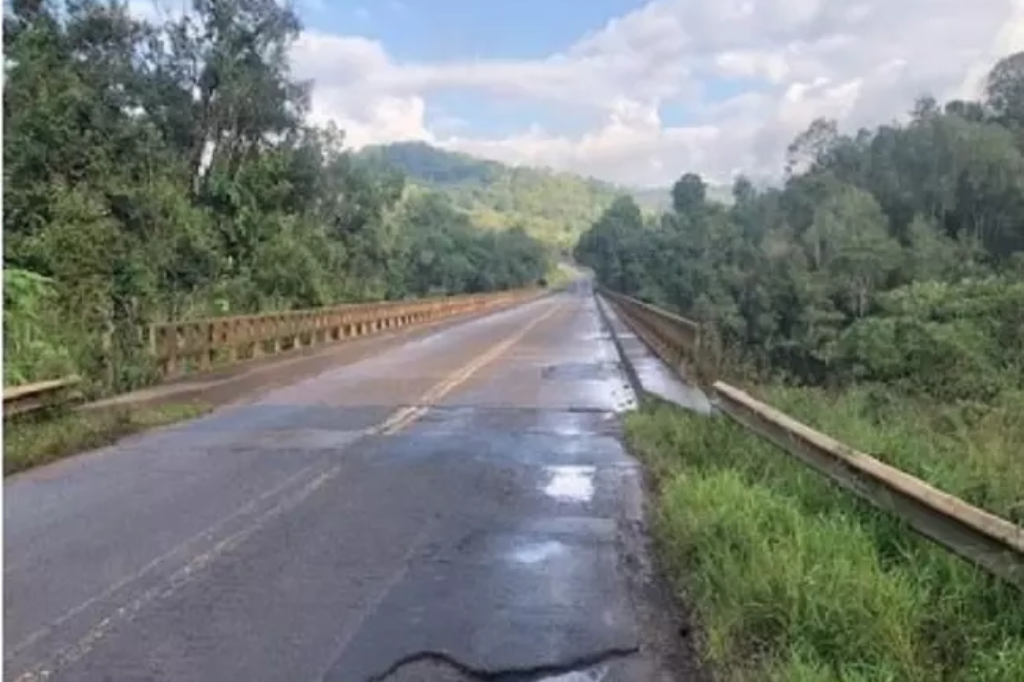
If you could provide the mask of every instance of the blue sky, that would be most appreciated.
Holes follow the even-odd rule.
[[[570,45],[581,36],[601,28],[610,20],[644,4],[644,0],[530,0],[482,2],[478,0],[313,0],[299,6],[305,22],[310,29],[338,34],[358,34],[380,42],[395,60],[414,62],[441,62],[470,59],[541,59]],[[541,102],[499,100],[471,90],[437,92],[427,104],[425,115],[430,126],[455,133],[471,129],[479,135],[509,135],[542,120],[547,131],[564,134],[576,130],[587,113]]]
[[[643,0],[322,0],[307,3],[302,9],[308,27],[335,33],[358,33],[383,42],[395,58],[402,60],[448,60],[470,56],[518,58],[539,58],[565,47],[587,32],[599,29],[609,20],[643,4]]]
[[[351,146],[412,139],[512,163],[550,166],[631,185],[667,185],[684,172],[698,171],[714,182],[727,183],[740,172],[765,180],[779,175],[786,145],[817,116],[836,118],[844,129],[874,125],[904,115],[921,93],[942,98],[977,95],[977,85],[995,59],[1024,48],[1024,0],[898,0],[426,0],[295,0],[306,29],[292,52],[294,73],[314,81],[312,120],[342,127]]]

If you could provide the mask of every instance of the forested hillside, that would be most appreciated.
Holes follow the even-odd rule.
[[[784,187],[758,191],[742,177],[733,186],[734,204],[728,208],[706,201],[704,181],[694,173],[683,176],[672,189],[673,208],[658,220],[646,222],[631,198],[619,199],[581,239],[576,252],[610,287],[715,323],[727,347],[764,368],[804,383],[886,382],[944,399],[987,400],[1024,379],[1024,54],[1003,60],[991,73],[984,101],[954,101],[941,105],[928,98],[919,100],[909,121],[841,135],[833,121],[817,121],[791,144]]]
[[[301,27],[293,12],[272,1],[195,0],[190,16],[155,25],[129,16],[123,4],[84,0],[60,5],[16,0],[4,7],[4,176],[5,384],[79,372],[115,391],[149,380],[141,329],[150,321],[263,310],[317,306],[336,302],[490,290],[533,283],[549,269],[545,249],[521,230],[482,233],[443,196],[420,194],[402,202],[404,177],[369,165],[341,148],[341,133],[307,125],[308,86],[290,75],[286,56]]]
[[[570,251],[581,233],[619,196],[629,191],[598,180],[538,168],[515,167],[454,152],[445,151],[420,142],[403,142],[366,148],[359,155],[378,168],[396,168],[407,174],[412,181],[423,187],[442,191],[480,227],[496,230],[521,225],[529,234],[565,251]]]

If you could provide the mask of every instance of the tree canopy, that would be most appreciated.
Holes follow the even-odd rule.
[[[149,379],[141,330],[152,321],[441,293],[477,292],[523,285],[543,277],[550,263],[544,247],[519,229],[496,235],[479,229],[442,196],[410,196],[403,174],[371,164],[344,149],[342,131],[307,124],[309,86],[290,73],[287,55],[302,26],[291,9],[275,0],[194,0],[184,16],[149,22],[130,15],[124,2],[97,0],[17,0],[5,6],[4,190],[6,382],[15,383],[73,370],[104,383],[107,390],[131,387]]]
[[[701,178],[689,172],[674,185],[672,208],[657,219],[644,219],[628,197],[611,206],[580,239],[575,252],[609,287],[714,323],[726,345],[746,358],[803,383],[822,383],[848,380],[893,382],[946,399],[984,399],[1006,385],[1024,384],[1024,116],[1019,107],[1024,86],[1024,53],[1001,60],[989,76],[984,100],[950,102],[941,107],[931,98],[921,98],[906,122],[843,135],[834,121],[816,121],[790,145],[783,186],[759,189],[742,176],[735,181],[731,207],[706,199]]]

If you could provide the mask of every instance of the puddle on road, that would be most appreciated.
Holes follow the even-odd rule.
[[[529,544],[516,549],[512,554],[512,559],[518,563],[527,564],[534,564],[542,562],[564,552],[566,547],[563,543],[555,541],[545,541],[543,542]]]
[[[581,502],[588,502],[593,498],[594,490],[594,477],[597,467],[581,465],[545,466],[545,472],[551,477],[544,488],[544,492],[551,497],[564,501]]]

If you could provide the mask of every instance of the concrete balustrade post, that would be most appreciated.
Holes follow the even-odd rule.
[[[289,348],[295,349],[393,330],[411,325],[422,324],[469,312],[507,305],[524,298],[526,294],[495,294],[450,296],[405,302],[395,301],[365,304],[346,304],[322,309],[204,319],[179,323],[161,323],[150,326],[145,340],[160,374],[167,379],[197,370],[208,370],[216,363],[225,362],[230,364],[280,353]]]

